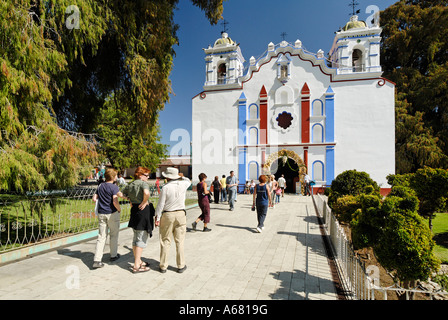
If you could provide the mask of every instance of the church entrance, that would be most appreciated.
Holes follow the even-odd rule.
[[[275,179],[278,180],[283,174],[286,181],[286,186],[285,193],[296,193],[296,183],[299,179],[299,167],[295,161],[290,158],[289,157],[285,163],[282,158],[278,158],[271,166],[271,172],[275,173]]]
[[[290,150],[283,149],[279,151],[272,154],[270,154],[263,166],[263,170],[264,174],[275,174],[276,181],[283,174],[286,181],[286,186],[285,193],[297,193],[302,190],[296,190],[297,182],[302,181],[306,171],[306,167],[303,161],[298,154]]]

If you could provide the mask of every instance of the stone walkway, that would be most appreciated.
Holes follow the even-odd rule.
[[[120,260],[109,263],[109,246],[106,245],[104,259],[106,267],[95,270],[91,269],[96,240],[90,240],[19,261],[0,266],[0,299],[25,299],[90,300],[94,299],[121,300],[128,299],[199,300],[337,300],[338,298],[311,197],[286,195],[274,209],[269,209],[263,233],[257,233],[255,229],[257,222],[256,213],[251,211],[252,196],[239,194],[234,212],[230,212],[227,204],[211,204],[211,232],[191,231],[191,224],[200,214],[200,209],[196,207],[187,211],[187,233],[185,247],[187,270],[179,275],[175,263],[175,247],[173,242],[170,254],[170,267],[165,274],[158,272],[159,251],[158,228],[148,242],[148,246],[143,252],[143,259],[149,263],[152,270],[146,273],[134,274],[130,271],[133,261],[132,246],[132,229],[126,228],[120,232],[119,245]],[[203,230],[200,222],[197,229]]]

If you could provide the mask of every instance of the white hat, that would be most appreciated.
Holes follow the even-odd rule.
[[[162,174],[165,178],[175,180],[180,178],[179,171],[177,168],[168,167],[165,172],[162,172]]]

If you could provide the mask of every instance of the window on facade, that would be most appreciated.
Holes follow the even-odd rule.
[[[323,166],[322,162],[318,161],[317,161],[313,163],[313,180],[318,181],[324,181],[323,172]]]
[[[322,143],[323,141],[323,128],[321,125],[317,124],[313,126],[312,131],[313,143]]]
[[[293,118],[291,114],[285,111],[283,113],[279,114],[276,120],[280,128],[286,129],[290,127],[292,123]]]
[[[353,52],[352,56],[352,60],[353,72],[362,72],[364,68],[362,67],[364,67],[362,63],[362,54],[361,50],[357,49],[356,48]]]
[[[225,63],[223,63],[218,66],[218,84],[225,84],[226,72],[226,67]]]
[[[258,132],[257,128],[250,128],[249,131],[249,143],[250,145],[254,145],[258,144]]]
[[[258,164],[254,162],[251,162],[249,165],[249,180],[254,180],[254,181],[258,180]]]
[[[254,104],[252,104],[249,108],[249,118],[252,119],[258,119],[258,109],[256,105]]]
[[[313,103],[313,116],[322,116],[323,114],[323,104],[321,100],[315,100]]]

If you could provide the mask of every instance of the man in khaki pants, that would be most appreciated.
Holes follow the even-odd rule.
[[[160,227],[160,245],[161,249],[160,256],[160,272],[165,273],[168,266],[167,262],[167,258],[171,244],[172,235],[176,244],[176,260],[179,274],[183,272],[187,269],[185,262],[184,253],[184,243],[186,231],[186,218],[185,203],[186,191],[191,184],[191,181],[178,172],[178,169],[169,167],[162,174],[168,181],[161,190],[155,214],[156,218],[155,225]]]

